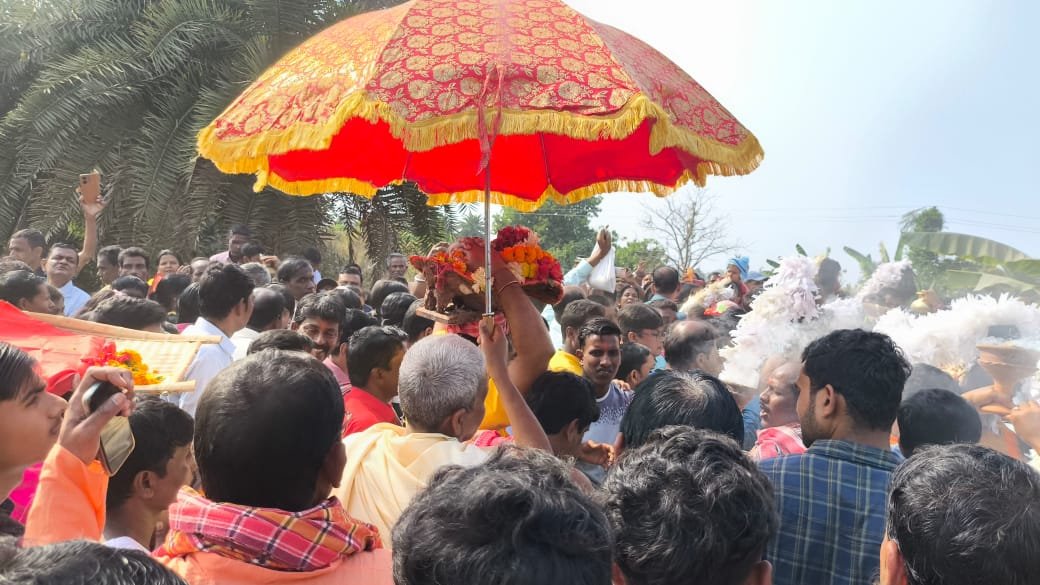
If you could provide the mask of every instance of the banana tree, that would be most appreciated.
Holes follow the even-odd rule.
[[[1020,294],[1040,295],[1040,259],[1033,259],[1023,252],[1005,244],[977,236],[948,232],[912,232],[903,234],[898,248],[912,247],[929,251],[942,256],[952,256],[973,265],[977,269],[956,269],[946,270],[943,276],[943,284],[950,289],[983,292],[1006,290]]]
[[[882,242],[879,243],[879,260],[875,261],[871,255],[860,252],[848,246],[843,247],[844,252],[854,259],[860,266],[861,279],[864,281],[870,277],[877,268],[879,264],[886,263],[893,261],[885,244]],[[894,258],[895,262],[903,259],[903,246],[898,246]]]

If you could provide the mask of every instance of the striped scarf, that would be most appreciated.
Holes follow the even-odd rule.
[[[297,512],[266,508],[256,508],[210,501],[190,489],[183,489],[169,511],[169,531],[162,548],[156,553],[161,556],[182,557],[198,552],[208,552],[274,570],[303,572],[318,570],[329,566],[339,558],[382,547],[376,527],[351,519],[336,498],[331,498],[313,508]]]

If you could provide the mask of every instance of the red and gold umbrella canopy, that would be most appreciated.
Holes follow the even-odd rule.
[[[490,201],[529,211],[548,199],[569,204],[597,194],[616,191],[649,191],[663,196],[690,180],[702,186],[708,175],[748,174],[764,156],[756,138],[695,80],[647,44],[615,28],[588,19],[558,0],[414,0],[390,9],[363,14],[341,22],[307,40],[268,70],[199,135],[199,151],[225,172],[257,174],[257,189],[269,185],[296,196],[344,190],[372,197],[379,187],[413,180],[433,204],[484,201],[486,163],[491,160]]]

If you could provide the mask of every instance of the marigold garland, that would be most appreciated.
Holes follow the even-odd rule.
[[[139,353],[130,349],[118,351],[114,342],[109,341],[104,344],[99,355],[81,360],[88,366],[103,366],[118,367],[129,370],[132,374],[134,384],[139,386],[160,384],[166,378],[145,364]]]

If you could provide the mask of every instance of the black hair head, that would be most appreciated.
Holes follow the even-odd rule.
[[[549,584],[589,585],[610,583],[612,536],[602,510],[571,481],[567,467],[552,455],[538,450],[507,447],[496,449],[485,464],[471,467],[449,466],[438,471],[429,482],[429,486],[412,500],[393,530],[394,578],[396,585],[428,585],[454,583]]]
[[[194,448],[204,491],[210,500],[252,507],[274,508],[294,512],[314,507],[319,476],[330,450],[340,439],[344,416],[344,406],[340,389],[330,370],[311,356],[295,352],[267,350],[233,363],[210,382],[198,404]]]
[[[408,286],[395,280],[384,279],[379,280],[374,283],[368,298],[368,304],[378,312],[380,311],[383,301],[390,295],[398,292],[409,293]]]
[[[937,445],[957,443],[976,443],[980,440],[982,430],[981,421],[978,411],[962,397],[955,393],[944,389],[933,388],[917,392],[902,402],[899,408],[897,418],[899,429],[899,444],[904,457],[911,457],[918,448],[925,445]]]
[[[45,279],[28,270],[13,270],[0,275],[0,299],[18,307],[21,300],[32,298],[39,294],[40,286],[47,283]]]
[[[804,351],[802,357],[804,373],[809,379],[812,394],[827,385],[843,396],[848,407],[848,414],[859,427],[869,430],[889,429],[895,420],[906,381],[912,370],[901,351],[889,337],[883,334],[856,329],[835,331],[812,342]]]
[[[0,386],[0,402],[14,399],[27,394],[27,392],[39,388],[29,388],[30,383],[38,378],[35,370],[37,363],[28,353],[13,345],[0,341],[0,378],[3,382]]]
[[[409,307],[404,317],[402,324],[402,328],[409,337],[409,342],[413,343],[419,340],[421,335],[428,329],[434,327],[434,321],[418,314],[417,310],[423,307],[423,300],[416,299]]]
[[[622,336],[620,328],[612,321],[604,317],[596,317],[585,322],[581,327],[578,334],[578,348],[583,347],[589,338],[595,336],[601,337],[610,336],[616,336],[620,342]]]
[[[958,444],[924,448],[896,469],[890,483],[887,518],[887,536],[898,545],[909,585],[973,585],[979,583],[1026,585],[1036,583],[1040,568],[1040,476],[1027,465],[997,452],[977,445]]]
[[[68,541],[50,545],[19,548],[11,538],[0,544],[0,581],[7,585],[115,585],[139,584],[158,585],[186,585],[185,581],[171,570],[165,567],[145,552],[115,548],[84,540]]]
[[[414,295],[406,292],[395,292],[385,297],[380,306],[379,311],[385,325],[391,325],[395,327],[402,327],[404,318],[408,310],[417,299]]]
[[[349,348],[347,356],[348,373],[352,385],[362,388],[367,386],[373,369],[389,370],[391,360],[395,355],[404,351],[404,344],[407,340],[407,335],[400,329],[390,326],[368,326],[357,331],[349,338]]]
[[[680,281],[680,275],[678,270],[669,266],[662,266],[655,269],[652,274],[653,283],[657,294],[666,295],[672,294],[679,289]]]
[[[191,416],[174,404],[152,397],[137,398],[134,410],[129,417],[129,423],[134,437],[135,447],[124,464],[115,475],[110,478],[106,498],[106,509],[111,510],[116,509],[132,496],[134,480],[139,473],[149,471],[161,477],[165,477],[167,464],[174,455],[177,448],[190,446],[193,439],[194,422]]]
[[[622,345],[621,350],[621,361],[616,378],[624,380],[634,371],[641,369],[651,354],[650,350],[645,346],[638,343],[630,342]]]
[[[639,303],[634,303],[625,306],[619,311],[617,317],[619,326],[623,334],[626,335],[630,332],[638,333],[647,329],[658,330],[663,326],[663,319],[660,313],[655,309],[645,304]]]
[[[559,320],[561,327],[565,333],[568,328],[579,330],[588,320],[598,317],[604,317],[606,313],[603,305],[583,298],[572,301],[564,310]]]
[[[286,307],[286,298],[277,291],[262,287],[253,289],[254,308],[247,325],[251,329],[258,332],[264,331],[281,318],[290,307]]]
[[[687,373],[670,370],[654,373],[637,386],[634,397],[620,424],[620,428],[626,449],[635,448],[645,443],[653,432],[663,427],[675,425],[709,430],[728,436],[739,444],[743,441],[744,427],[740,409],[727,387],[715,377],[697,370]]]
[[[586,378],[567,372],[545,372],[535,379],[525,397],[526,402],[547,435],[554,435],[560,432],[573,421],[578,420],[578,430],[582,431],[599,419],[600,411],[593,386]]]
[[[261,333],[250,345],[246,355],[252,355],[259,352],[272,349],[277,350],[302,352],[307,353],[314,349],[314,344],[312,340],[304,335],[288,329],[272,329]]]
[[[90,321],[94,322],[137,330],[142,330],[150,326],[161,325],[166,319],[167,312],[163,306],[154,301],[125,296],[114,296],[102,302],[89,313]]]
[[[210,320],[218,320],[226,318],[237,305],[250,298],[255,285],[250,277],[234,264],[219,265],[209,267],[199,280],[199,311],[201,316]]]
[[[655,431],[640,448],[625,450],[603,485],[606,512],[616,535],[615,560],[627,583],[634,585],[655,585],[669,583],[712,583],[722,585],[738,585],[745,582],[756,564],[762,560],[767,544],[777,533],[779,522],[774,503],[773,489],[768,479],[731,438],[706,430],[672,426]]]

